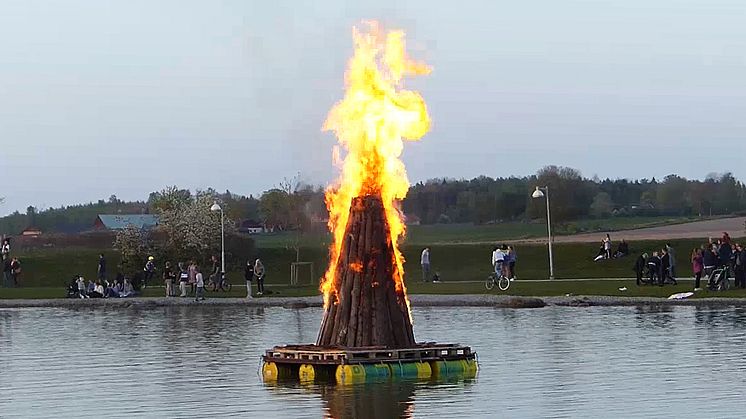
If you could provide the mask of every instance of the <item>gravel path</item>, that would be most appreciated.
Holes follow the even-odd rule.
[[[583,296],[523,297],[492,295],[411,295],[410,299],[413,307],[487,307],[510,308],[540,308],[548,305],[578,307],[601,306],[625,306],[654,305],[658,306],[687,305],[722,307],[727,306],[746,306],[746,298],[700,298],[680,300],[668,300],[663,298],[649,297]],[[178,306],[232,306],[300,308],[322,306],[321,296],[313,297],[280,297],[247,299],[243,298],[218,298],[197,302],[189,298],[141,298],[119,299],[0,299],[0,308],[41,307],[58,307],[81,308],[85,307],[116,308],[148,308]]]

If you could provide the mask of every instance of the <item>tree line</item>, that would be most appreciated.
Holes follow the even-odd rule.
[[[591,217],[672,215],[687,216],[703,216],[746,213],[746,186],[730,173],[710,174],[703,180],[694,180],[671,174],[662,179],[604,179],[583,177],[577,169],[547,165],[532,176],[496,178],[481,176],[470,180],[441,178],[420,182],[411,186],[407,197],[402,203],[402,209],[410,221],[418,220],[423,224],[448,223],[466,223],[483,224],[543,218],[545,214],[545,200],[530,198],[535,186],[548,187],[553,220],[559,223]],[[286,179],[257,197],[229,192],[219,193],[212,189],[194,192],[174,187],[151,193],[146,201],[124,202],[113,195],[107,200],[44,210],[28,207],[25,214],[17,211],[0,219],[0,234],[18,234],[30,225],[45,232],[74,233],[90,230],[98,214],[135,214],[144,213],[161,214],[169,201],[208,196],[222,205],[228,218],[239,227],[241,221],[250,220],[263,225],[273,231],[300,230],[324,227],[326,216],[323,187],[303,183],[297,178]]]
[[[700,216],[731,214],[746,211],[746,187],[730,173],[710,174],[703,180],[692,180],[676,175],[670,175],[661,180],[651,179],[603,179],[583,177],[578,170],[566,167],[546,166],[535,175],[522,177],[494,178],[483,176],[469,180],[435,179],[413,185],[403,205],[404,213],[418,216],[423,224],[442,223],[472,223],[479,224],[541,218],[545,216],[546,206],[544,199],[533,199],[531,195],[536,186],[549,187],[552,221],[561,222],[592,217],[599,218],[613,216],[691,215]]]

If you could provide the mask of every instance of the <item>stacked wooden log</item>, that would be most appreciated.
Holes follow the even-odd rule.
[[[397,291],[394,276],[396,269],[394,251],[390,240],[382,200],[377,196],[364,196],[353,200],[336,271],[334,283],[338,298],[332,297],[329,305],[325,310],[316,345],[349,347],[380,346],[394,348],[405,348],[415,346],[415,341],[404,292]]]

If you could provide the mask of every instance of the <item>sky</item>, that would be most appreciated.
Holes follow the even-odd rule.
[[[40,208],[94,201],[116,194],[120,199],[146,199],[149,192],[173,185],[192,189],[209,187],[254,196],[297,174],[306,182],[326,185],[335,178],[331,150],[336,139],[320,130],[327,111],[342,97],[345,64],[352,52],[351,27],[369,18],[381,21],[385,27],[405,30],[410,55],[431,65],[434,72],[406,84],[424,96],[433,122],[431,131],[421,141],[406,143],[403,157],[412,183],[436,177],[470,178],[481,175],[494,177],[532,174],[547,164],[575,167],[590,178],[661,178],[673,172],[691,178],[704,178],[708,173],[730,171],[745,181],[746,117],[746,3],[741,0],[554,0],[433,2],[428,0],[290,1],[0,0],[0,196],[5,196],[0,215],[33,205]]]

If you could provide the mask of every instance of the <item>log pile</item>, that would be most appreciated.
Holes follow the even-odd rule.
[[[381,346],[391,348],[407,348],[416,345],[403,290],[397,292],[394,276],[396,268],[393,248],[390,240],[382,201],[377,195],[354,198],[351,208],[334,280],[335,287],[338,291],[338,301],[332,300],[325,310],[316,345],[350,347]]]

